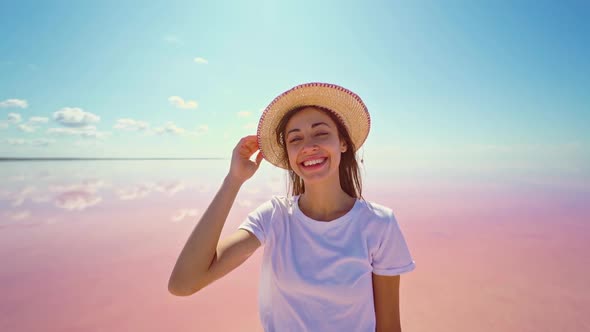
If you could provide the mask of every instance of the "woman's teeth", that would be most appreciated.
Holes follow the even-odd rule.
[[[303,162],[303,165],[306,166],[311,166],[322,163],[323,162],[327,159],[323,158],[321,159],[311,160]]]

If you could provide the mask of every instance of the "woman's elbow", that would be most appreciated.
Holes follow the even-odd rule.
[[[194,294],[199,291],[203,287],[190,287],[183,283],[176,281],[172,276],[169,280],[168,285],[168,289],[169,293],[176,296],[180,296],[184,297],[193,295]]]
[[[176,296],[180,296],[185,297],[194,294],[185,290],[182,290],[178,288],[173,287],[169,285],[168,288],[168,292],[173,295]]]

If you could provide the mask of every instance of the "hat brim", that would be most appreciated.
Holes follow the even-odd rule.
[[[265,109],[258,124],[257,135],[259,147],[264,159],[277,167],[288,169],[288,164],[283,154],[283,150],[276,140],[275,131],[283,116],[291,110],[304,106],[318,106],[329,109],[336,114],[347,130],[356,149],[360,148],[367,138],[370,128],[370,116],[367,108],[359,96],[349,90],[334,84],[314,82],[298,85],[276,97]]]

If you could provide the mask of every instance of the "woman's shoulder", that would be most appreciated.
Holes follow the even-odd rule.
[[[386,221],[394,219],[393,209],[383,204],[372,201],[364,200],[360,200],[362,207],[361,212],[367,215],[373,219],[383,220]]]
[[[280,195],[272,195],[271,198],[265,201],[258,206],[257,210],[263,210],[267,211],[278,210],[286,210],[290,209],[293,205],[294,201],[293,197],[291,197]]]

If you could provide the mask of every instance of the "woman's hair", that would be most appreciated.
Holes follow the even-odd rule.
[[[313,105],[307,105],[295,108],[286,113],[281,120],[275,130],[276,139],[279,145],[282,149],[282,161],[287,165],[292,195],[299,195],[305,193],[305,185],[302,179],[294,172],[289,163],[286,145],[285,134],[286,127],[290,119],[297,113],[305,108],[312,107],[327,114],[336,125],[338,132],[339,138],[345,142],[347,147],[346,151],[341,154],[341,158],[339,166],[339,174],[341,189],[350,196],[356,198],[362,198],[362,186],[360,172],[355,153],[356,149],[346,128],[334,112],[326,108]]]

